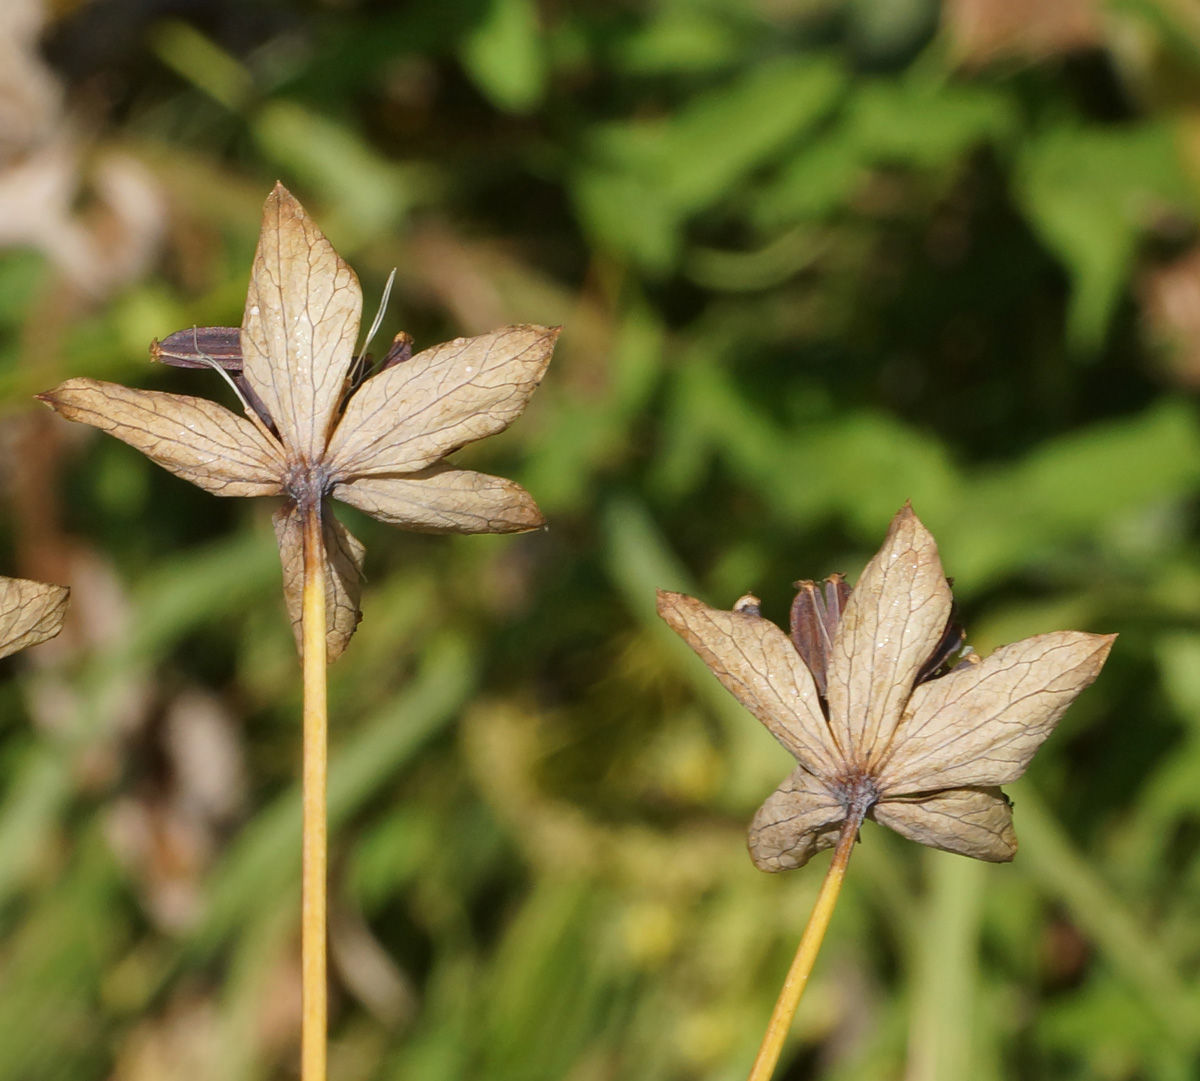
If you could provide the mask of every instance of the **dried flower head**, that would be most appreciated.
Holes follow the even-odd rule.
[[[357,278],[288,190],[277,184],[266,202],[241,330],[206,328],[203,341],[221,347],[217,357],[203,355],[199,331],[192,363],[231,369],[246,408],[244,418],[207,399],[131,388],[86,378],[72,379],[39,397],[66,418],[93,425],[125,441],[176,475],[220,496],[286,495],[287,501],[275,517],[288,607],[298,634],[303,560],[302,523],[307,510],[335,497],[385,522],[424,532],[501,533],[534,529],[544,521],[530,495],[512,481],[448,465],[444,458],[464,445],[505,429],[523,410],[549,363],[558,330],[529,325],[510,326],[478,337],[455,339],[412,356],[403,334],[378,371],[364,379],[363,358],[354,357],[363,297]],[[331,514],[324,511],[321,524],[325,545],[328,658],[340,655],[358,623],[363,547]]]
[[[69,590],[65,587],[24,579],[0,577],[0,657],[4,657],[54,637],[61,631],[68,604]]]
[[[1116,636],[1067,631],[1040,635],[1000,648],[982,661],[963,646],[962,631],[954,622],[951,592],[933,538],[907,505],[894,519],[886,539],[852,591],[837,574],[822,585],[801,581],[792,612],[791,637],[760,615],[755,597],[743,597],[731,612],[714,609],[686,595],[659,591],[658,610],[726,686],[796,758],[799,765],[758,811],[749,830],[749,848],[755,864],[767,872],[801,867],[814,853],[836,844],[845,822],[870,817],[909,838],[932,847],[995,862],[1011,860],[1017,848],[1010,804],[998,786],[1017,779],[1071,702],[1097,676]]]

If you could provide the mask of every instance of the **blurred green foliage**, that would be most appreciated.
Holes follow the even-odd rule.
[[[346,512],[369,552],[362,629],[331,674],[334,1081],[723,1081],[744,1076],[819,882],[821,865],[775,879],[756,872],[743,851],[744,823],[788,769],[788,757],[653,614],[654,587],[681,588],[723,607],[749,589],[783,622],[793,580],[860,569],[907,498],[938,538],[976,650],[1062,627],[1122,633],[1110,662],[1014,790],[1021,854],[1000,868],[916,848],[868,823],[789,1053],[788,1080],[1185,1081],[1200,1072],[1200,427],[1193,398],[1200,377],[1200,23],[1187,3],[946,1],[634,0],[601,5],[502,0],[59,3],[45,47],[92,140],[79,177],[116,151],[148,168],[168,210],[159,255],[130,283],[98,300],[66,292],[52,257],[23,247],[0,251],[0,389],[12,428],[7,570],[73,578],[77,625],[65,641],[6,669],[0,736],[0,1081],[253,1081],[294,1076],[298,994],[298,673],[266,505],[217,500],[167,475],[121,444],[28,413],[27,395],[74,374],[221,397],[215,376],[150,368],[147,343],[184,326],[238,323],[262,201],[277,176],[299,196],[374,294],[399,266],[385,333],[414,332],[418,346],[520,320],[566,326],[550,374],[524,418],[458,460],[523,482],[548,514],[548,530],[518,537],[415,537]]]

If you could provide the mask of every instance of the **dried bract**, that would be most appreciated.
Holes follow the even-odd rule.
[[[752,858],[763,871],[801,867],[814,853],[835,844],[846,820],[869,817],[925,845],[990,861],[1010,861],[1017,848],[1010,803],[998,787],[1017,779],[1073,699],[1096,678],[1116,636],[1067,631],[1040,635],[1000,648],[983,661],[962,647],[962,632],[953,619],[951,592],[933,538],[907,505],[894,519],[886,540],[851,592],[838,575],[821,586],[803,581],[792,611],[792,637],[759,614],[752,597],[725,612],[681,594],[659,591],[658,611],[730,690],[796,758],[798,766],[755,815],[748,835]]]
[[[381,520],[422,532],[503,533],[534,529],[544,521],[530,495],[512,481],[448,465],[443,459],[464,445],[505,429],[523,410],[548,365],[558,329],[523,324],[444,343],[412,356],[408,335],[400,335],[377,371],[368,377],[355,355],[362,300],[358,279],[288,191],[278,184],[267,200],[240,334],[227,327],[178,332],[153,348],[157,358],[183,366],[218,366],[231,378],[247,409],[244,417],[202,398],[133,389],[91,379],[72,379],[39,397],[64,417],[96,426],[127,442],[170,471],[215,494],[229,496],[285,495],[287,500],[275,518],[289,612],[299,634],[303,518],[309,507],[321,507],[325,540],[329,660],[340,655],[358,623],[362,548],[326,508],[330,497],[346,502]]]
[[[61,631],[68,604],[69,590],[65,587],[23,579],[0,577],[0,657],[5,657],[23,649],[54,637]]]

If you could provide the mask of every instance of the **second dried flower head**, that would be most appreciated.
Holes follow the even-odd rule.
[[[659,612],[738,698],[797,759],[797,767],[759,809],[748,832],[751,857],[763,871],[799,868],[817,851],[833,846],[848,822],[853,829],[867,816],[925,845],[990,861],[1010,861],[1017,847],[1010,804],[998,786],[1017,780],[1073,699],[1096,678],[1116,636],[1061,630],[1001,647],[982,661],[962,651],[962,637],[953,620],[951,592],[932,536],[907,505],[894,519],[886,539],[852,591],[835,575],[820,590],[811,582],[801,583],[789,635],[759,614],[755,598],[745,597],[732,612],[715,609],[682,594],[659,591]]]

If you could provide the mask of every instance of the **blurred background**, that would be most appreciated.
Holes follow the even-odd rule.
[[[682,589],[724,608],[749,589],[784,623],[794,579],[859,573],[906,498],[938,537],[976,651],[1055,628],[1122,633],[1111,660],[1013,791],[1021,854],[999,867],[921,849],[868,822],[785,1062],[788,1081],[1159,1081],[1200,1077],[1200,116],[1200,11],[1192,0],[409,0],[5,0],[0,6],[0,373],[3,572],[71,584],[75,603],[63,637],[0,668],[0,1081],[270,1081],[295,1077],[298,1033],[299,675],[266,500],[216,500],[93,430],[61,423],[29,396],[75,375],[232,400],[216,374],[151,367],[148,342],[185,326],[239,323],[263,198],[278,177],[293,189],[362,278],[369,318],[391,267],[399,270],[381,341],[407,329],[421,346],[523,320],[566,327],[544,387],[509,432],[458,454],[460,464],[516,478],[537,497],[550,526],[524,537],[423,537],[339,509],[368,550],[363,625],[332,674],[332,1081],[731,1081],[744,1077],[828,859],[780,877],[758,873],[744,851],[744,826],[791,760],[653,614],[654,587]]]

